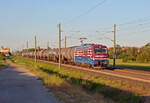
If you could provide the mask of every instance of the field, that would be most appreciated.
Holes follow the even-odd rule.
[[[126,63],[121,61],[123,60],[120,59],[116,59],[116,68],[118,68],[125,69],[123,68],[127,69],[125,68],[130,69],[139,70],[150,71],[150,63],[140,63],[132,62]],[[113,63],[113,59],[108,60],[110,61],[110,64],[112,67]]]
[[[59,98],[67,103],[79,103],[77,102],[84,103],[88,103],[86,102],[93,103],[143,103],[144,96],[143,98],[142,93],[146,93],[145,92],[149,93],[150,90],[145,90],[141,85],[137,85],[131,84],[130,83],[119,80],[112,80],[109,78],[104,77],[90,74],[91,73],[86,73],[78,71],[67,69],[62,67],[60,71],[60,69],[58,69],[58,66],[46,63],[40,62],[35,63],[34,61],[25,59],[18,57],[14,57],[16,58],[12,58],[12,62],[18,64],[22,65],[26,67],[32,72],[36,74],[50,90],[51,91]]]

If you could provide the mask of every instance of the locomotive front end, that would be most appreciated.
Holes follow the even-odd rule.
[[[97,45],[93,46],[93,59],[95,68],[96,67],[100,67],[98,66],[103,67],[107,67],[109,63],[108,56],[109,56],[108,53],[108,48],[106,46],[100,45]]]

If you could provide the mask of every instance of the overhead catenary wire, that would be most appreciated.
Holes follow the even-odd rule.
[[[98,3],[94,6],[90,8],[85,12],[77,16],[70,20],[61,24],[66,25],[77,20],[82,17],[88,14],[94,10],[98,7],[104,4],[107,0],[102,0],[102,1]]]
[[[126,32],[135,33],[146,32],[150,31],[149,28],[150,22],[145,22],[147,23],[140,23],[133,25],[131,26],[133,27],[127,26],[129,27],[121,27],[120,25],[119,29],[119,32]]]
[[[146,23],[148,22],[146,21],[150,21],[150,16],[148,16],[146,17],[140,18],[136,20],[130,21],[128,21],[124,23],[117,24],[117,27],[121,27],[128,26],[129,28],[129,25],[136,25],[141,26],[139,25],[143,26],[141,25],[145,26],[143,25],[149,25],[150,23],[150,22]],[[113,26],[109,26],[104,28],[100,28],[96,31],[100,31],[99,30],[106,32],[111,30],[109,29],[113,29]],[[139,24],[139,22],[140,22],[140,23]],[[144,22],[144,23],[143,24],[143,22]],[[138,24],[137,25],[137,23],[138,23]]]
[[[94,36],[92,36],[92,39],[93,37],[98,40],[103,41],[103,40],[107,40],[108,41],[108,40],[112,42],[113,40],[111,39],[111,37],[107,37],[105,34],[112,34],[113,31],[95,31],[95,33]],[[132,32],[131,31],[127,31],[127,32],[134,33],[134,34],[138,32],[147,32],[150,31],[149,29],[143,30],[143,29],[141,30],[141,29],[137,30],[136,31]],[[85,37],[87,37],[93,35],[93,34],[90,34],[90,35],[85,35]],[[140,26],[140,25],[144,25],[145,23],[140,23],[140,24],[138,24]],[[122,30],[120,29],[116,31],[122,32]],[[97,36],[100,36],[101,35],[102,38],[97,38]],[[91,38],[87,38],[91,40],[87,40],[89,42],[89,41],[92,41]],[[80,33],[81,34],[82,33],[83,34],[81,31],[80,32],[78,31],[78,33]],[[88,34],[84,32],[84,34]],[[147,22],[146,24],[148,24]],[[119,43],[119,41],[117,41]],[[101,34],[99,35],[99,34]],[[74,39],[74,40],[76,40]],[[133,30],[134,30],[134,29]],[[87,31],[86,31],[87,32]],[[77,33],[77,32],[76,32]],[[97,33],[97,34],[96,33]],[[96,34],[96,35],[95,35]],[[98,34],[98,35],[97,35]],[[97,35],[97,36],[96,35]],[[99,41],[98,41],[99,42]],[[125,43],[124,44],[125,44]]]
[[[122,30],[125,30],[130,28],[131,29],[137,27],[135,28],[140,27],[140,29],[149,28],[150,22],[145,22],[147,23],[141,23],[135,24],[131,26],[132,25],[125,26],[127,27],[121,26],[117,27]]]
[[[150,21],[150,16],[146,17],[140,18],[136,20],[130,21],[123,23],[117,25],[119,26],[129,25],[141,22]]]
[[[150,24],[149,20],[150,22],[150,16],[148,17],[141,18],[133,21],[126,22],[121,24],[116,25],[118,26],[118,30],[116,30],[120,32],[124,31],[124,27],[127,26],[128,27],[132,26],[135,27],[136,25],[136,30],[138,26],[139,27],[141,28],[137,30],[139,31],[134,31],[134,33],[139,32],[146,32],[150,31],[149,29],[143,30],[144,29],[148,26],[146,25],[149,25]],[[105,36],[107,34],[112,34],[113,30],[113,26],[109,26],[111,27],[102,28],[98,30],[92,31],[94,32],[89,35],[87,35],[88,33],[90,32],[86,31],[84,31],[84,32],[80,30],[75,30],[77,31],[74,30],[70,31],[66,31],[70,34],[71,33],[81,34],[80,35],[82,34],[83,36],[83,33],[86,34],[85,36],[85,37],[90,36],[94,34],[94,36],[91,37],[95,37],[97,39],[95,35],[97,35],[97,33],[99,37],[99,33],[102,37],[103,35],[103,39],[106,39],[111,41],[113,40],[109,37]],[[73,34],[72,34],[71,38],[73,36],[77,36]],[[127,31],[131,33],[133,32],[129,31]],[[135,29],[130,28],[133,30]],[[142,31],[141,29],[142,26]],[[92,40],[87,40],[90,41]],[[87,32],[88,32],[87,34],[86,32]]]

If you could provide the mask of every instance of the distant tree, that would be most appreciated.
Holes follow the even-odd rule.
[[[136,61],[139,62],[146,62],[144,63],[150,62],[150,47],[144,47],[140,49],[140,51],[137,56]]]
[[[122,61],[124,62],[128,62],[128,57],[126,55],[123,59],[122,57]]]
[[[4,54],[0,53],[0,60],[4,60],[5,58]]]
[[[125,57],[128,56],[127,52],[129,51],[125,50],[121,50],[121,52],[119,56],[120,60],[121,59],[125,58],[126,59]]]
[[[148,47],[146,46],[150,46],[150,43],[147,43],[145,46]]]
[[[120,59],[121,50],[121,46],[119,45],[117,45],[116,48],[116,53],[117,59]]]
[[[118,60],[119,58],[119,56],[121,52],[121,46],[120,45],[116,45],[116,56]],[[112,59],[114,55],[114,48],[110,48],[109,51],[109,58]]]
[[[150,60],[150,48],[148,47],[144,48],[142,48],[142,54],[144,58],[144,62],[149,62]]]
[[[112,59],[113,57],[113,48],[109,48],[109,58]]]
[[[34,48],[30,48],[28,49],[23,49],[22,52],[32,52],[36,50]]]
[[[133,61],[137,61],[136,60],[138,54],[138,50],[135,48],[130,48],[126,50],[123,50],[120,55],[123,60],[123,62]]]
[[[136,60],[137,62],[141,62],[141,64],[144,60],[144,58],[142,54],[140,52],[137,56]]]
[[[136,62],[148,63],[149,62],[150,64],[150,43],[149,43],[144,46],[145,47],[140,48],[140,50],[136,48],[132,47],[134,48],[130,48],[123,50],[121,48],[118,44],[116,48],[117,59],[122,59],[124,63],[125,62],[135,61],[133,62],[137,61]],[[113,48],[110,48],[109,51],[109,58],[112,59],[114,54]]]
[[[137,53],[138,55],[138,50],[135,48],[129,48],[128,57],[128,59],[132,61],[136,61]]]

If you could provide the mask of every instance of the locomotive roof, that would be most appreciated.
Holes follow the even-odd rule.
[[[97,45],[103,46],[105,45],[97,44],[86,44],[76,47],[76,49],[87,48]]]

